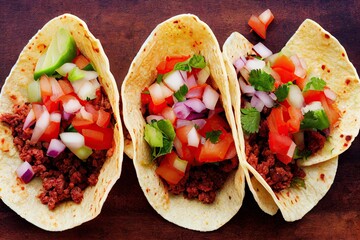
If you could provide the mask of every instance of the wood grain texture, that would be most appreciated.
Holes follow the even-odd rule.
[[[0,54],[1,58],[0,71],[0,85],[1,87],[23,48],[31,37],[48,21],[55,16],[68,12],[76,15],[84,20],[93,34],[100,40],[110,61],[111,69],[117,81],[119,90],[131,62],[144,41],[157,24],[176,14],[185,13],[196,14],[212,28],[221,46],[232,31],[238,31],[254,43],[260,40],[255,34],[250,33],[247,21],[252,13],[257,14],[270,7],[275,16],[275,20],[268,29],[268,37],[265,44],[275,52],[280,50],[304,19],[310,18],[316,21],[337,38],[345,48],[356,69],[360,69],[360,1],[290,1],[253,1],[188,1],[115,1],[105,0],[69,1],[65,0],[56,2],[45,1],[9,1],[1,0],[0,15]],[[243,206],[235,217],[223,227],[214,232],[201,233],[180,228],[162,219],[149,205],[138,184],[134,168],[130,159],[125,158],[121,177],[110,193],[101,213],[97,218],[74,229],[58,233],[50,233],[35,227],[20,217],[0,201],[0,239],[165,239],[169,238],[184,239],[233,239],[237,238],[250,239],[311,239],[360,239],[360,139],[358,136],[349,150],[340,156],[338,172],[332,187],[325,197],[301,220],[291,223],[285,222],[279,213],[272,217],[260,211],[247,188]]]

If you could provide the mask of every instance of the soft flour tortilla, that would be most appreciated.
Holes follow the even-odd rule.
[[[325,80],[327,84],[337,95],[336,103],[342,114],[339,126],[333,130],[323,149],[306,160],[298,161],[306,173],[306,188],[291,188],[275,193],[255,169],[246,161],[244,136],[241,125],[241,95],[236,73],[232,63],[241,56],[245,56],[249,53],[253,53],[251,43],[239,33],[233,33],[225,42],[223,48],[223,54],[228,76],[229,84],[231,89],[236,89],[236,94],[232,94],[232,104],[234,109],[237,128],[238,130],[241,156],[240,161],[243,168],[250,171],[245,171],[247,181],[255,199],[263,211],[273,216],[279,208],[286,221],[294,221],[300,219],[317,204],[320,199],[326,194],[334,180],[337,168],[337,156],[348,148],[359,132],[360,120],[360,101],[358,97],[360,93],[359,78],[344,49],[337,40],[312,20],[306,19],[286,45],[282,51],[290,53],[296,53],[300,58],[304,59],[308,67],[308,76],[318,76]]]
[[[74,227],[94,218],[99,214],[109,192],[116,181],[120,176],[122,163],[122,155],[124,144],[119,109],[119,94],[115,80],[110,71],[109,62],[99,41],[90,32],[84,21],[70,14],[65,14],[51,20],[35,35],[25,47],[2,88],[0,102],[0,113],[11,112],[13,104],[22,104],[27,101],[27,85],[33,80],[33,72],[38,59],[50,43],[57,30],[61,27],[69,30],[74,38],[77,46],[84,55],[89,58],[99,75],[99,79],[107,94],[110,101],[116,122],[114,129],[114,136],[115,144],[113,156],[107,159],[100,173],[97,186],[87,188],[84,193],[84,197],[80,205],[70,201],[59,204],[53,211],[49,210],[47,205],[42,204],[37,196],[42,188],[41,178],[34,178],[29,184],[23,184],[17,177],[15,171],[22,162],[14,145],[10,129],[0,123],[0,138],[3,144],[0,145],[0,196],[3,202],[26,220],[43,229],[51,231],[60,231]]]
[[[123,104],[124,123],[128,130],[132,140],[133,150],[133,160],[139,182],[141,187],[151,206],[162,216],[167,220],[185,228],[201,231],[209,231],[217,229],[230,220],[238,211],[242,204],[245,182],[243,172],[240,166],[238,171],[230,175],[222,190],[218,192],[215,202],[209,205],[204,204],[196,200],[188,200],[181,195],[177,196],[170,194],[166,191],[162,182],[155,172],[156,163],[152,161],[150,148],[144,139],[144,128],[146,124],[141,112],[141,102],[140,95],[143,89],[153,83],[157,75],[156,67],[166,56],[202,54],[210,68],[212,81],[211,85],[221,93],[221,98],[228,122],[232,128],[234,139],[238,147],[238,142],[232,110],[229,90],[227,82],[225,69],[218,43],[210,28],[196,16],[188,14],[173,17],[157,26],[146,40],[135,58],[123,83],[121,93]]]

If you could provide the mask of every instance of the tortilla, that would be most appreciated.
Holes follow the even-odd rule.
[[[226,79],[226,73],[218,42],[209,27],[196,16],[189,14],[184,14],[173,17],[158,25],[149,36],[139,51],[132,63],[122,86],[121,93],[123,104],[124,123],[132,139],[133,153],[133,160],[139,182],[144,193],[151,206],[163,217],[167,220],[185,228],[201,231],[211,231],[219,228],[231,219],[239,210],[243,202],[245,181],[243,171],[240,166],[237,171],[231,174],[222,189],[217,195],[214,203],[207,205],[197,200],[187,200],[182,195],[178,196],[170,194],[166,191],[162,182],[155,172],[157,164],[152,161],[150,148],[144,139],[144,128],[146,123],[141,112],[141,102],[140,95],[143,89],[151,84],[156,78],[157,74],[156,67],[166,56],[199,54],[203,55],[210,69],[212,81],[210,83],[214,89],[219,89],[223,106],[237,146],[239,146],[236,132],[235,123],[231,107],[230,93]]]
[[[279,208],[286,221],[294,221],[300,219],[317,204],[320,199],[326,194],[334,180],[337,168],[338,155],[346,150],[359,132],[360,124],[360,99],[354,97],[360,94],[359,78],[354,67],[349,60],[344,49],[337,40],[312,20],[306,19],[294,35],[281,51],[295,53],[301,58],[304,59],[308,67],[308,76],[318,76],[325,80],[327,84],[337,95],[336,103],[342,114],[340,120],[339,126],[334,128],[323,149],[308,158],[297,162],[306,173],[305,183],[307,188],[288,188],[276,194],[257,171],[247,162],[245,154],[245,142],[241,124],[241,95],[236,73],[232,63],[241,56],[253,53],[252,44],[243,36],[235,31],[225,42],[223,48],[223,55],[228,75],[229,84],[231,89],[236,89],[232,95],[232,100],[239,137],[241,158],[240,162],[245,171],[245,175],[251,191],[260,208],[268,214],[274,215]]]
[[[122,164],[122,155],[124,144],[119,109],[119,94],[115,80],[111,73],[108,59],[99,41],[90,32],[85,22],[70,14],[65,14],[51,20],[34,36],[24,48],[6,80],[1,92],[0,105],[0,113],[10,112],[14,104],[24,104],[27,100],[27,84],[33,80],[34,68],[39,58],[49,44],[56,31],[61,27],[69,30],[81,52],[89,59],[99,74],[99,80],[107,94],[113,110],[116,123],[114,127],[114,136],[115,144],[113,156],[106,160],[99,174],[98,182],[95,186],[87,188],[84,193],[84,197],[80,205],[70,201],[59,204],[53,211],[49,210],[47,205],[42,204],[37,196],[42,188],[42,182],[40,178],[34,178],[29,184],[23,184],[17,177],[15,171],[22,162],[14,145],[11,130],[0,123],[0,138],[2,142],[0,154],[0,196],[2,201],[22,217],[33,224],[43,229],[51,231],[60,231],[72,228],[92,219],[99,215],[102,207],[110,190],[120,176]]]

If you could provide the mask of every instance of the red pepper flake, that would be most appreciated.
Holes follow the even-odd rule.
[[[1,140],[2,145],[3,144],[5,143],[5,139],[3,137]]]
[[[348,145],[348,143],[346,143],[342,146],[347,147]]]
[[[330,69],[328,69],[327,72],[330,73]]]
[[[351,135],[347,135],[345,138],[346,141],[350,141],[352,138],[352,136]]]
[[[15,95],[11,95],[10,98],[13,100],[17,100],[17,97]]]
[[[325,34],[325,38],[328,39],[331,37],[327,34]]]
[[[289,191],[285,194],[289,197],[290,197],[290,193]]]
[[[326,176],[322,173],[321,175],[320,173],[320,179],[323,181],[325,181],[324,177]]]
[[[99,53],[99,48],[96,48],[92,47],[95,52]]]
[[[342,134],[341,133],[340,138],[343,138],[345,136]]]
[[[173,23],[177,24],[179,21],[177,20],[173,22]]]
[[[82,23],[79,23],[80,26],[83,27]]]
[[[325,70],[326,66],[324,65],[321,66],[322,70]]]
[[[345,53],[342,53],[342,57],[345,57]]]
[[[349,85],[351,81],[352,80],[348,79],[345,81],[346,85]]]

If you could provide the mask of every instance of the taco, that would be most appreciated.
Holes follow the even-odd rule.
[[[200,231],[209,231],[217,229],[231,219],[241,207],[244,194],[244,177],[236,156],[238,143],[235,127],[225,69],[218,43],[210,28],[196,16],[188,14],[173,17],[158,25],[149,36],[134,59],[123,83],[121,92],[123,104],[124,123],[130,134],[133,150],[133,160],[140,186],[151,206],[165,219],[182,227]],[[210,101],[204,100],[203,96],[210,94]],[[205,145],[212,146],[206,149]]]
[[[274,54],[261,43],[254,46],[239,33],[233,33],[224,43],[223,52],[230,88],[237,91],[232,96],[232,103],[235,110],[235,117],[240,140],[241,165],[246,169],[245,173],[249,187],[261,209],[269,214],[274,215],[279,208],[286,222],[300,219],[317,204],[329,189],[334,180],[338,162],[338,155],[347,149],[359,132],[360,122],[360,100],[356,97],[360,92],[359,78],[344,49],[334,37],[310,19],[304,21],[280,53]]]
[[[123,145],[122,130],[119,109],[119,95],[114,77],[111,73],[108,60],[100,43],[90,32],[85,22],[70,14],[64,14],[49,21],[29,42],[21,53],[4,84],[1,91],[0,106],[0,136],[1,140],[0,163],[0,196],[3,202],[26,220],[43,229],[51,231],[60,231],[75,227],[94,218],[99,214],[109,192],[121,173]]]

